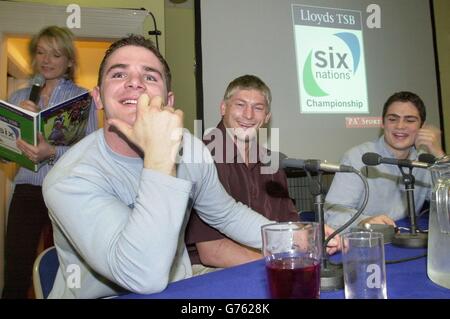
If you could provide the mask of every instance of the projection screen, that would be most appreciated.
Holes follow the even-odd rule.
[[[202,83],[204,128],[215,127],[220,119],[219,106],[227,84],[236,77],[245,74],[254,74],[264,80],[272,90],[273,100],[271,108],[272,115],[269,148],[281,151],[291,157],[324,159],[337,162],[344,152],[351,147],[379,136],[383,103],[392,93],[405,90],[414,92],[421,96],[427,107],[427,122],[440,128],[437,84],[431,14],[428,0],[379,0],[375,2],[370,0],[199,0],[201,24]]]

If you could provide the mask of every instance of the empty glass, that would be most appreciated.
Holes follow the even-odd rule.
[[[361,232],[350,232],[341,236],[342,246],[342,256],[345,290],[345,299],[387,299],[386,277],[383,234],[376,232],[363,231]]]

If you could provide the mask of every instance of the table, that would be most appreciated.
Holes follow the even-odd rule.
[[[270,298],[267,284],[264,260],[262,259],[254,262],[194,277],[169,284],[167,288],[160,293],[144,295],[130,293],[117,297],[123,299],[265,299]],[[427,276],[426,267],[426,256],[418,259],[406,262],[386,265],[387,281],[387,293],[389,299],[433,299],[437,298],[450,299],[450,290],[434,284]],[[397,260],[403,258],[408,258],[422,255],[426,253],[426,248],[403,248],[385,244],[385,255],[386,261]],[[321,291],[320,299],[344,299],[344,290],[327,292]],[[419,224],[423,229],[424,222]],[[402,221],[399,225],[405,225]]]

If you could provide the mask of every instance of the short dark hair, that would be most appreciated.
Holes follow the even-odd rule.
[[[426,119],[426,108],[424,103],[420,97],[416,94],[411,92],[405,91],[400,91],[402,92],[397,92],[390,96],[385,103],[383,109],[382,117],[383,119],[383,124],[389,106],[395,102],[409,102],[413,104],[417,108],[421,122],[420,125],[422,126]]]
[[[136,46],[145,48],[149,50],[156,56],[163,66],[164,72],[163,76],[166,84],[167,92],[171,91],[171,73],[170,68],[167,62],[156,47],[153,42],[149,39],[144,38],[143,36],[131,34],[127,37],[118,40],[110,45],[110,46],[105,53],[104,57],[100,65],[98,77],[97,85],[100,86],[102,82],[102,78],[106,62],[110,55],[118,49],[122,47],[129,46]]]

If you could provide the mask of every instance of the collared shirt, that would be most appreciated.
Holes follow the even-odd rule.
[[[48,105],[44,106],[41,99],[38,105],[43,110],[51,106],[78,95],[87,91],[86,90],[74,84],[71,80],[65,79],[61,79],[51,95]],[[48,164],[44,164],[36,173],[32,171],[22,167],[19,170],[15,178],[15,184],[30,184],[38,186],[42,185],[43,180],[52,166]],[[10,103],[18,105],[23,101],[29,99],[31,87],[28,87],[17,91],[12,94],[9,100]],[[97,129],[97,119],[95,106],[92,104],[90,110],[88,124],[86,130],[86,136]],[[61,157],[67,150],[70,146],[56,146],[56,152],[55,161]]]
[[[383,135],[376,140],[359,145],[346,152],[341,160],[342,164],[350,165],[359,170],[367,177],[369,188],[369,199],[363,214],[351,225],[355,225],[367,217],[385,214],[395,221],[408,216],[407,196],[401,172],[396,165],[390,165],[366,166],[362,161],[362,155],[368,152],[374,152],[384,157],[395,158],[395,156],[387,146]],[[364,197],[364,187],[362,182],[356,174],[344,173],[336,173],[326,197],[325,210],[325,220],[331,227],[338,228],[350,219],[357,211],[362,204]],[[420,211],[425,201],[431,197],[431,177],[428,169],[414,168],[412,172],[415,178],[414,198],[416,214]],[[418,155],[414,147],[410,148],[409,160],[416,160]]]
[[[264,148],[258,145],[258,152],[251,155],[248,167],[244,162],[230,136],[227,132],[222,122],[220,122],[215,132],[209,134],[203,139],[213,156],[220,180],[225,189],[234,199],[243,203],[270,220],[283,221],[298,221],[298,213],[292,200],[289,196],[286,176],[282,168],[272,174],[262,174],[261,172],[269,152]],[[201,263],[194,243],[227,238],[223,234],[208,225],[199,218],[196,212],[192,211],[186,232],[186,240],[192,264]],[[211,139],[212,135],[217,135],[214,140]],[[217,141],[224,141],[219,145]]]

